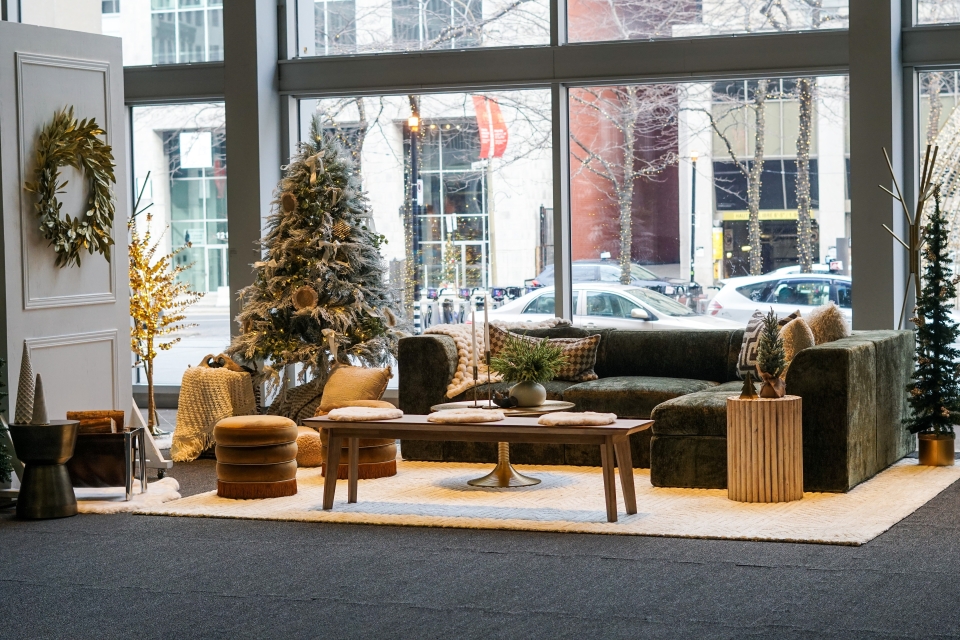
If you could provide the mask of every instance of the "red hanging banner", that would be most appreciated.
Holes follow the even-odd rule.
[[[508,130],[498,103],[493,99],[482,96],[473,95],[475,109],[481,146],[480,151],[480,158],[498,158],[503,156],[508,142]]]

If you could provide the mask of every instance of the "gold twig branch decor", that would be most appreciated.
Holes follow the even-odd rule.
[[[934,186],[931,181],[939,147],[927,145],[921,175],[916,206],[912,214],[903,196],[893,169],[890,157],[886,149],[883,150],[894,188],[896,193],[880,184],[880,188],[901,204],[908,227],[908,238],[905,242],[886,224],[882,225],[891,235],[898,242],[905,248],[908,254],[909,275],[914,285],[915,295],[919,294],[921,287],[920,274],[921,251],[925,241],[922,237],[923,225],[922,221],[923,209],[926,203],[933,194]],[[898,325],[898,329],[903,327],[908,296],[910,288],[910,281],[908,281],[905,288]]]
[[[41,132],[37,145],[36,169],[37,181],[25,183],[24,189],[40,196],[35,208],[40,220],[40,231],[56,253],[56,265],[61,268],[72,263],[80,267],[80,252],[99,253],[110,262],[110,248],[113,243],[112,230],[115,208],[111,187],[115,183],[114,160],[111,147],[98,137],[106,133],[92,118],[79,121],[74,116],[73,107],[56,111],[53,119]],[[57,196],[69,182],[60,182],[60,167],[69,166],[83,172],[90,189],[85,210],[73,219],[70,215],[60,216],[62,205]]]

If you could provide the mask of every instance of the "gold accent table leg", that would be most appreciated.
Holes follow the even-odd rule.
[[[531,486],[541,483],[540,479],[525,476],[517,472],[510,463],[509,454],[509,443],[502,442],[498,444],[498,464],[492,472],[483,477],[468,481],[471,486],[504,488],[515,487]]]

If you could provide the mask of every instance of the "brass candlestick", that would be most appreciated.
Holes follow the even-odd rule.
[[[477,393],[478,379],[478,367],[476,362],[474,362],[473,369],[473,404],[474,408],[478,407]]]

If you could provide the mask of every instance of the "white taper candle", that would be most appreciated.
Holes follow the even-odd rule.
[[[475,367],[479,365],[479,361],[477,347],[476,325],[475,318],[475,310],[471,309],[472,340],[472,346],[473,364]]]
[[[485,352],[491,349],[488,311],[491,301],[490,297],[485,295],[484,306],[484,348]]]

